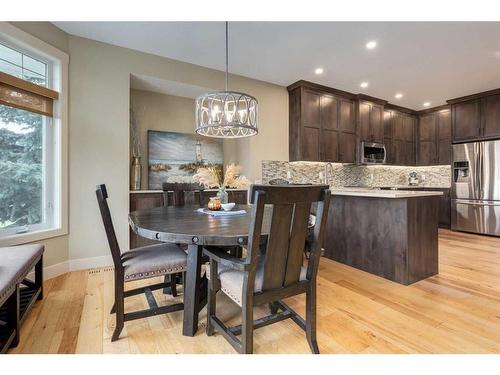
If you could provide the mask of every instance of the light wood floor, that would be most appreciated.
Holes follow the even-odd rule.
[[[318,341],[321,353],[479,353],[500,352],[500,239],[445,231],[440,231],[440,274],[410,286],[403,286],[322,258],[318,280]],[[114,315],[109,314],[113,299],[113,269],[97,269],[88,271],[73,272],[47,281],[45,285],[45,298],[36,305],[25,322],[21,334],[21,344],[10,353],[235,353],[229,344],[219,335],[207,337],[204,332],[206,309],[200,313],[201,328],[194,338],[181,336],[182,312],[126,323],[120,340],[111,344],[110,339],[114,324]],[[304,334],[290,319],[258,330],[255,334],[255,353],[310,353]],[[218,310],[223,318],[238,322],[238,308],[222,295],[218,301]],[[126,309],[137,309],[147,307],[144,296],[127,298]],[[304,296],[286,301],[302,314],[304,310]],[[156,300],[171,303],[173,299],[158,292]],[[256,315],[266,313],[265,308],[258,308]]]

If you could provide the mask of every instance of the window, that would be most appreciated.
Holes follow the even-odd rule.
[[[0,96],[0,239],[21,237],[52,230],[60,230],[62,226],[61,209],[62,186],[61,181],[61,127],[60,106],[52,119],[52,99],[50,99],[50,110],[47,115],[39,114],[47,112],[37,110],[38,101],[33,102],[33,107],[21,105]],[[10,38],[4,39],[0,28],[0,72],[17,78],[10,78],[25,86],[24,80],[30,82],[35,96],[27,96],[26,104],[42,90],[50,91],[62,81],[60,63],[59,65],[42,53],[38,54],[36,50],[31,51],[24,41],[18,45]],[[44,87],[37,90],[35,85]],[[23,94],[24,88],[19,86]]]

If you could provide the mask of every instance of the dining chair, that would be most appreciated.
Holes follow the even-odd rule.
[[[116,326],[110,341],[117,341],[126,321],[143,318],[178,311],[184,308],[184,303],[177,303],[165,306],[158,306],[152,291],[169,287],[175,288],[175,282],[165,282],[125,291],[125,283],[138,280],[147,279],[170,274],[185,273],[187,266],[187,254],[175,244],[168,244],[164,243],[135,248],[121,253],[112,221],[110,210],[107,201],[108,196],[106,186],[102,184],[96,187],[96,194],[114,265],[115,302],[111,310],[111,314],[116,312]],[[124,298],[144,293],[148,303],[149,309],[125,313],[124,308]]]
[[[163,192],[163,206],[173,206],[178,207],[186,205],[194,205],[198,204],[200,207],[204,207],[204,189],[202,185],[197,183],[169,183],[167,182],[162,184]],[[172,192],[172,197],[169,202],[169,192]],[[196,193],[198,193],[198,199],[196,199]]]
[[[285,319],[290,318],[305,331],[310,348],[313,353],[319,353],[316,337],[316,278],[331,194],[327,185],[299,186],[295,185],[283,186],[253,185],[251,199],[252,207],[246,258],[239,259],[216,249],[204,249],[204,254],[210,258],[210,279],[208,289],[207,320],[206,334],[211,336],[216,328],[239,353],[253,353],[253,330]],[[228,327],[216,316],[216,293],[220,290],[242,308],[242,325]],[[317,222],[314,228],[313,244],[307,265],[303,266],[303,250],[308,230],[309,213],[313,203],[317,204]],[[305,320],[281,300],[286,298],[306,293],[306,316]],[[261,253],[259,245],[262,232],[263,220],[270,220],[270,229],[265,252]],[[253,307],[269,303],[272,314],[253,321]],[[265,205],[272,205],[272,211],[265,214]],[[241,334],[241,341],[236,337]]]

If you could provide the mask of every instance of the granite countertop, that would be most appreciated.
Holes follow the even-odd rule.
[[[370,189],[368,188],[359,188],[352,187],[348,188],[335,188],[330,191],[333,196],[354,196],[365,197],[388,198],[409,198],[431,196],[440,196],[444,194],[439,191],[422,191],[394,190],[383,190],[375,188]]]

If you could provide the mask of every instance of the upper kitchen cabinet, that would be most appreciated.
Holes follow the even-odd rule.
[[[300,81],[288,87],[289,93],[289,155],[290,161],[320,161],[352,163],[356,162],[356,144],[357,144],[353,95],[348,93],[303,81]]]
[[[358,109],[358,119],[360,140],[363,141],[383,143],[384,137],[384,103],[375,103],[371,101],[359,100]]]
[[[417,124],[417,119],[413,114],[394,109],[384,111],[384,143],[386,147],[387,155],[387,163],[397,165],[415,165],[416,160],[415,155],[415,135]]]
[[[454,143],[487,139],[495,139],[500,138],[500,89],[490,91],[447,101],[451,104],[452,140]]]
[[[439,165],[451,163],[451,126],[450,109],[446,106],[424,111],[419,116],[418,134],[417,137],[417,165]]]
[[[488,138],[496,138],[500,137],[500,94],[499,94],[486,97],[482,99],[482,136]]]

